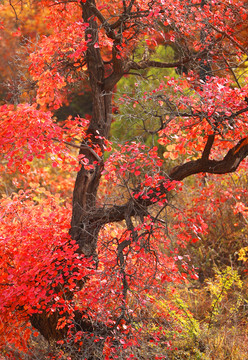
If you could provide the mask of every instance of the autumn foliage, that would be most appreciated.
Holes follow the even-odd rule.
[[[247,219],[248,91],[246,69],[247,45],[247,2],[242,0],[223,1],[197,0],[185,1],[93,0],[57,1],[43,0],[31,3],[7,1],[0,5],[1,17],[0,37],[2,42],[0,101],[1,199],[0,206],[0,353],[3,359],[44,359],[177,359],[178,343],[192,359],[204,359],[206,330],[209,335],[224,313],[221,306],[228,299],[232,315],[245,302],[242,291],[247,268],[238,268],[247,261]],[[90,97],[92,111],[84,116],[65,115],[68,108],[74,114],[79,97]],[[194,310],[192,298],[204,281],[198,297],[205,299],[209,293],[211,297],[200,315],[195,311],[202,305],[196,299]],[[208,248],[218,255],[214,259]],[[239,289],[237,296],[230,292]],[[82,104],[79,113],[85,113]],[[185,341],[191,344],[188,351]]]

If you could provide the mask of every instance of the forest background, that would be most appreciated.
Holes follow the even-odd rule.
[[[247,168],[248,142],[247,27],[248,3],[242,0],[141,1],[112,0],[12,1],[0,2],[0,146],[1,150],[0,261],[0,359],[169,359],[241,360],[247,358],[248,327],[247,322],[248,303],[247,255],[248,211]]]

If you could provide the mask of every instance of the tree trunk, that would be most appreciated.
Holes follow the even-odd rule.
[[[93,15],[90,4],[95,4],[95,0],[91,0],[82,4],[83,21],[90,23],[86,33],[86,39],[88,42],[88,47],[86,57],[90,84],[92,92],[93,109],[92,116],[87,133],[87,138],[82,141],[80,152],[88,161],[87,166],[82,165],[80,170],[77,175],[73,195],[72,215],[70,232],[71,238],[75,240],[79,246],[79,251],[89,257],[93,257],[96,261],[97,267],[96,253],[97,241],[99,232],[103,223],[98,221],[94,221],[94,213],[99,216],[96,205],[96,197],[103,167],[103,144],[104,138],[108,138],[111,124],[112,104],[112,92],[108,82],[108,90],[105,89],[105,73],[104,64],[99,49],[96,44],[98,43],[98,26]],[[82,331],[86,334],[83,340],[84,344],[83,349],[78,352],[80,358],[92,360],[100,359],[102,350],[104,344],[104,340],[94,342],[97,335],[104,338],[108,330],[103,324],[94,324],[82,318],[82,314],[78,310],[75,314],[75,332]],[[66,338],[68,328],[66,327],[60,330],[56,329],[59,317],[56,311],[52,316],[48,316],[46,312],[39,314],[33,314],[30,320],[32,324],[49,342],[56,341]],[[95,152],[100,150],[102,153],[100,156]],[[76,355],[77,350],[76,347],[74,350]]]
[[[89,1],[82,3],[83,15],[83,20],[89,23],[88,31],[86,29],[86,39],[88,41],[88,48],[86,57],[88,68],[89,77],[92,94],[93,107],[92,116],[88,130],[88,141],[91,148],[97,147],[103,152],[103,138],[108,138],[110,129],[112,109],[112,91],[106,92],[104,85],[105,71],[99,48],[97,47],[98,41],[98,27],[91,10],[91,4],[95,5],[95,1]],[[82,147],[80,151],[89,161],[89,163],[92,167],[87,170],[83,165],[79,172],[76,179],[73,195],[73,208],[70,234],[72,239],[76,240],[82,252],[87,256],[91,256],[95,254],[97,239],[101,226],[96,223],[91,223],[90,219],[96,210],[96,196],[102,169],[102,163],[93,152],[82,143]]]

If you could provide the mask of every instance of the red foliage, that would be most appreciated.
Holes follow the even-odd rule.
[[[46,20],[50,27],[51,34],[40,39],[38,48],[29,52],[29,75],[36,86],[32,104],[23,102],[0,105],[0,148],[7,171],[22,173],[13,182],[18,189],[22,185],[24,190],[1,198],[0,253],[0,347],[7,341],[23,351],[27,351],[26,343],[31,333],[29,321],[34,314],[58,314],[57,329],[66,329],[68,342],[74,341],[80,349],[84,336],[94,336],[75,330],[75,314],[79,311],[83,320],[104,325],[112,334],[105,337],[104,355],[109,359],[115,356],[113,345],[116,341],[123,350],[138,345],[139,338],[138,323],[142,320],[142,326],[149,328],[147,317],[141,313],[151,306],[153,297],[162,295],[168,283],[177,283],[198,278],[188,258],[179,256],[178,247],[197,240],[208,228],[203,215],[207,208],[199,202],[213,195],[211,187],[203,190],[194,203],[183,215],[179,210],[170,227],[160,216],[168,204],[168,192],[179,193],[183,184],[169,178],[164,162],[160,157],[156,145],[149,148],[137,140],[111,148],[105,138],[100,116],[110,116],[102,110],[102,98],[112,93],[118,80],[132,71],[154,67],[178,67],[177,61],[172,65],[147,59],[146,53],[152,52],[158,43],[187,45],[198,68],[205,66],[204,51],[209,51],[213,66],[219,67],[220,58],[227,56],[225,72],[229,69],[228,60],[233,61],[233,55],[228,52],[228,45],[232,44],[235,57],[241,61],[244,51],[244,38],[236,36],[236,30],[242,30],[240,20],[247,20],[247,10],[241,1],[211,1],[211,6],[200,1],[131,1],[129,16],[122,16],[128,9],[126,1],[90,2],[93,15],[83,21],[82,8],[86,14],[85,1],[61,1],[42,0],[39,5],[48,10]],[[166,148],[163,157],[173,162],[178,159],[191,163],[197,158],[208,160],[221,158],[236,144],[240,137],[246,137],[232,154],[238,156],[247,145],[247,85],[241,86],[235,76],[206,76],[203,81],[198,72],[189,70],[186,76],[165,78],[158,88],[144,93],[142,98],[135,99],[135,90],[131,97],[123,96],[122,102],[145,111],[151,103],[164,111],[154,110],[155,117],[162,119],[158,142]],[[82,199],[82,218],[100,210],[126,208],[124,216],[104,222],[98,237],[97,254],[87,257],[83,255],[79,244],[69,236],[71,208],[61,196],[67,196],[68,184],[56,184],[60,179],[50,170],[57,167],[61,171],[79,171],[84,174],[85,198],[90,201],[88,206]],[[68,95],[75,89],[80,88],[88,75],[91,81],[95,109],[98,104],[103,112],[95,112],[90,120],[70,117],[64,122],[57,121],[55,111],[68,101]],[[98,179],[92,188],[97,188],[101,179],[96,205],[88,187],[92,174],[98,165]],[[90,56],[99,61],[97,71],[105,76],[101,81],[95,81]],[[141,40],[148,44],[140,60],[134,50]],[[164,331],[149,329],[152,343],[160,340]],[[34,170],[38,158],[47,161],[50,173],[45,169]],[[234,213],[247,211],[247,207],[240,200],[233,208]],[[214,135],[214,143],[205,152],[207,139]],[[103,169],[103,151],[111,151]],[[69,145],[80,150],[79,158],[69,149]],[[17,38],[22,34],[19,28],[12,35]],[[171,247],[171,236],[177,241]],[[219,46],[220,34],[225,39]],[[210,203],[211,212],[217,204]],[[226,201],[224,193],[219,201]],[[95,343],[103,339],[95,336]],[[80,222],[81,233],[84,224]]]

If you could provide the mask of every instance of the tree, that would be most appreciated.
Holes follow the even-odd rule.
[[[35,163],[34,157],[51,158],[53,166],[69,171],[78,170],[73,192],[72,214],[69,235],[65,231],[68,227],[69,208],[58,202],[58,197],[44,192],[37,201],[37,190],[22,193],[4,201],[2,233],[7,234],[7,246],[2,254],[2,285],[5,299],[1,307],[5,318],[10,311],[13,322],[29,319],[32,324],[47,340],[61,342],[65,354],[71,346],[75,358],[99,359],[103,350],[105,358],[111,358],[118,347],[123,351],[136,344],[139,325],[140,304],[149,307],[151,296],[162,291],[164,283],[182,281],[185,276],[169,253],[168,231],[164,213],[171,193],[179,190],[180,182],[192,175],[201,173],[222,174],[236,171],[239,166],[247,167],[246,157],[248,153],[247,128],[247,88],[244,75],[238,76],[248,50],[243,36],[247,11],[245,1],[171,1],[169,5],[163,1],[64,1],[58,2],[43,0],[36,4],[49,10],[46,20],[52,34],[39,40],[39,48],[30,54],[30,74],[36,83],[36,96],[32,103],[4,104],[1,108],[1,144],[8,170],[29,174]],[[119,146],[109,143],[113,111],[113,99],[118,82],[125,76],[134,76],[148,82],[145,71],[152,68],[163,69],[176,69],[181,75],[167,76],[154,88],[143,91],[138,81],[131,93],[123,94],[120,101],[127,110],[122,122],[128,121],[129,108],[139,109],[131,113],[131,121],[140,121],[141,130],[163,146],[165,162],[158,156],[156,145],[150,148],[136,140]],[[78,117],[61,122],[53,115],[70,97],[70,93],[82,88],[82,83],[89,87],[92,99],[92,114],[86,120]],[[204,222],[199,214],[193,214],[188,224],[182,221],[176,234],[182,241],[206,230]],[[154,60],[154,50],[160,44],[175,58]],[[75,153],[69,151],[68,147],[79,150],[79,166]],[[196,277],[192,269],[191,276]]]

